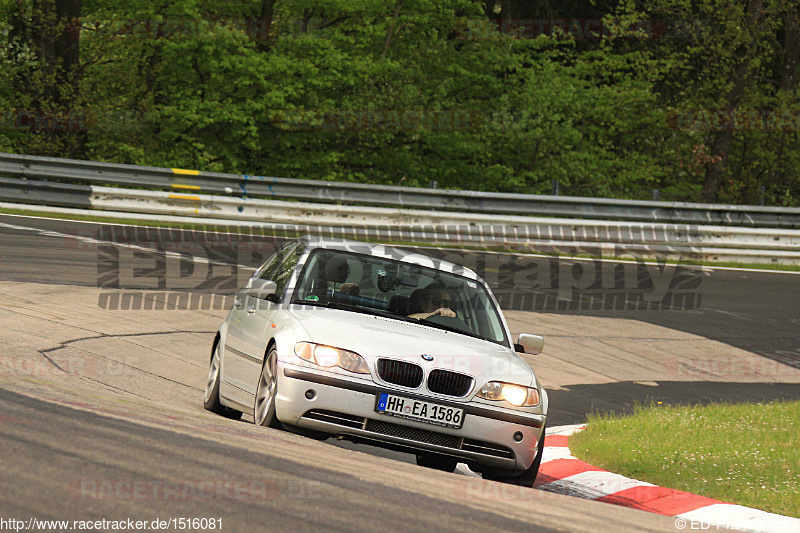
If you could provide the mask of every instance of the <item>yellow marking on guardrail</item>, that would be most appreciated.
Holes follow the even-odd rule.
[[[196,190],[200,190],[201,188],[200,186],[194,185],[181,184],[177,183],[173,183],[172,185],[171,183],[171,187],[176,188],[187,189]]]
[[[200,199],[199,196],[189,195],[170,194],[168,198],[175,199],[180,199],[198,201],[199,203]]]
[[[182,169],[176,168],[172,168],[173,173],[177,174],[188,175],[199,175],[200,171],[196,170]]]

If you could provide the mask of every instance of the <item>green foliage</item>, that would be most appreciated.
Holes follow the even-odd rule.
[[[730,150],[721,162],[723,175],[718,197],[721,202],[758,204],[763,194],[768,205],[797,205],[800,194],[800,168],[797,164],[800,102],[796,79],[798,46],[797,35],[790,32],[788,15],[794,3],[781,0],[752,0],[731,3],[718,0],[645,0],[636,4],[626,1],[623,11],[627,17],[667,22],[664,38],[653,41],[647,48],[663,66],[652,85],[659,104],[679,116],[727,117],[699,121],[694,128],[677,130],[678,151],[674,154],[681,170],[673,175],[672,187],[680,184],[700,186],[715,155],[711,147],[730,130],[732,139]],[[786,84],[783,78],[793,70],[796,81]],[[790,116],[789,124],[782,124],[780,117]],[[787,62],[793,54],[796,63]]]
[[[552,6],[510,1],[512,17],[607,17],[603,40],[575,40],[566,34],[526,38],[498,31],[488,18],[499,15],[486,2],[474,0],[267,0],[208,4],[197,0],[85,0],[81,9],[80,70],[68,83],[58,82],[59,65],[38,55],[32,0],[0,0],[0,150],[151,165],[275,176],[421,186],[437,181],[439,187],[548,194],[557,178],[562,194],[650,199],[652,189],[662,189],[662,199],[699,200],[714,130],[685,126],[687,110],[718,109],[721,97],[731,91],[731,75],[744,54],[751,58],[743,103],[746,109],[798,109],[796,93],[774,90],[781,68],[779,43],[784,35],[782,2],[764,0],[768,15],[758,31],[747,30],[746,4],[729,6],[716,0],[621,0],[619,4],[573,0]],[[741,129],[734,134],[721,201],[757,203],[762,193],[769,204],[797,205],[800,155],[796,132],[775,134]],[[688,38],[649,39],[638,28],[652,18],[681,21],[693,31]],[[35,131],[16,120],[20,112],[79,116],[77,131],[56,120],[51,130]],[[42,101],[41,95],[54,88],[69,96],[69,110]],[[264,6],[273,8],[271,21],[258,20]]]

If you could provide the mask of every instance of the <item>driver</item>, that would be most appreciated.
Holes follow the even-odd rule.
[[[422,312],[420,312],[409,315],[410,318],[421,319],[429,318],[434,315],[440,315],[444,317],[456,317],[456,313],[450,307],[452,300],[450,293],[445,288],[433,285],[426,288],[421,293],[419,302]]]

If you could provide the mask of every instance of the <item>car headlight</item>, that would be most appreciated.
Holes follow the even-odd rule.
[[[489,400],[496,401],[500,401],[504,400],[515,406],[537,406],[540,402],[540,397],[538,389],[519,385],[495,381],[487,382],[477,393],[476,396]]]
[[[294,353],[300,358],[326,368],[338,367],[351,372],[363,374],[369,374],[370,372],[366,361],[357,353],[325,345],[307,342],[298,342],[294,347]]]

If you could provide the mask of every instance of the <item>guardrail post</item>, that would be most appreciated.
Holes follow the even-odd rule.
[[[552,181],[552,195],[554,196],[558,196],[559,194],[559,180],[554,178]]]
[[[660,190],[658,189],[653,189],[652,192],[652,200],[654,201],[658,201],[659,199],[660,194]]]

